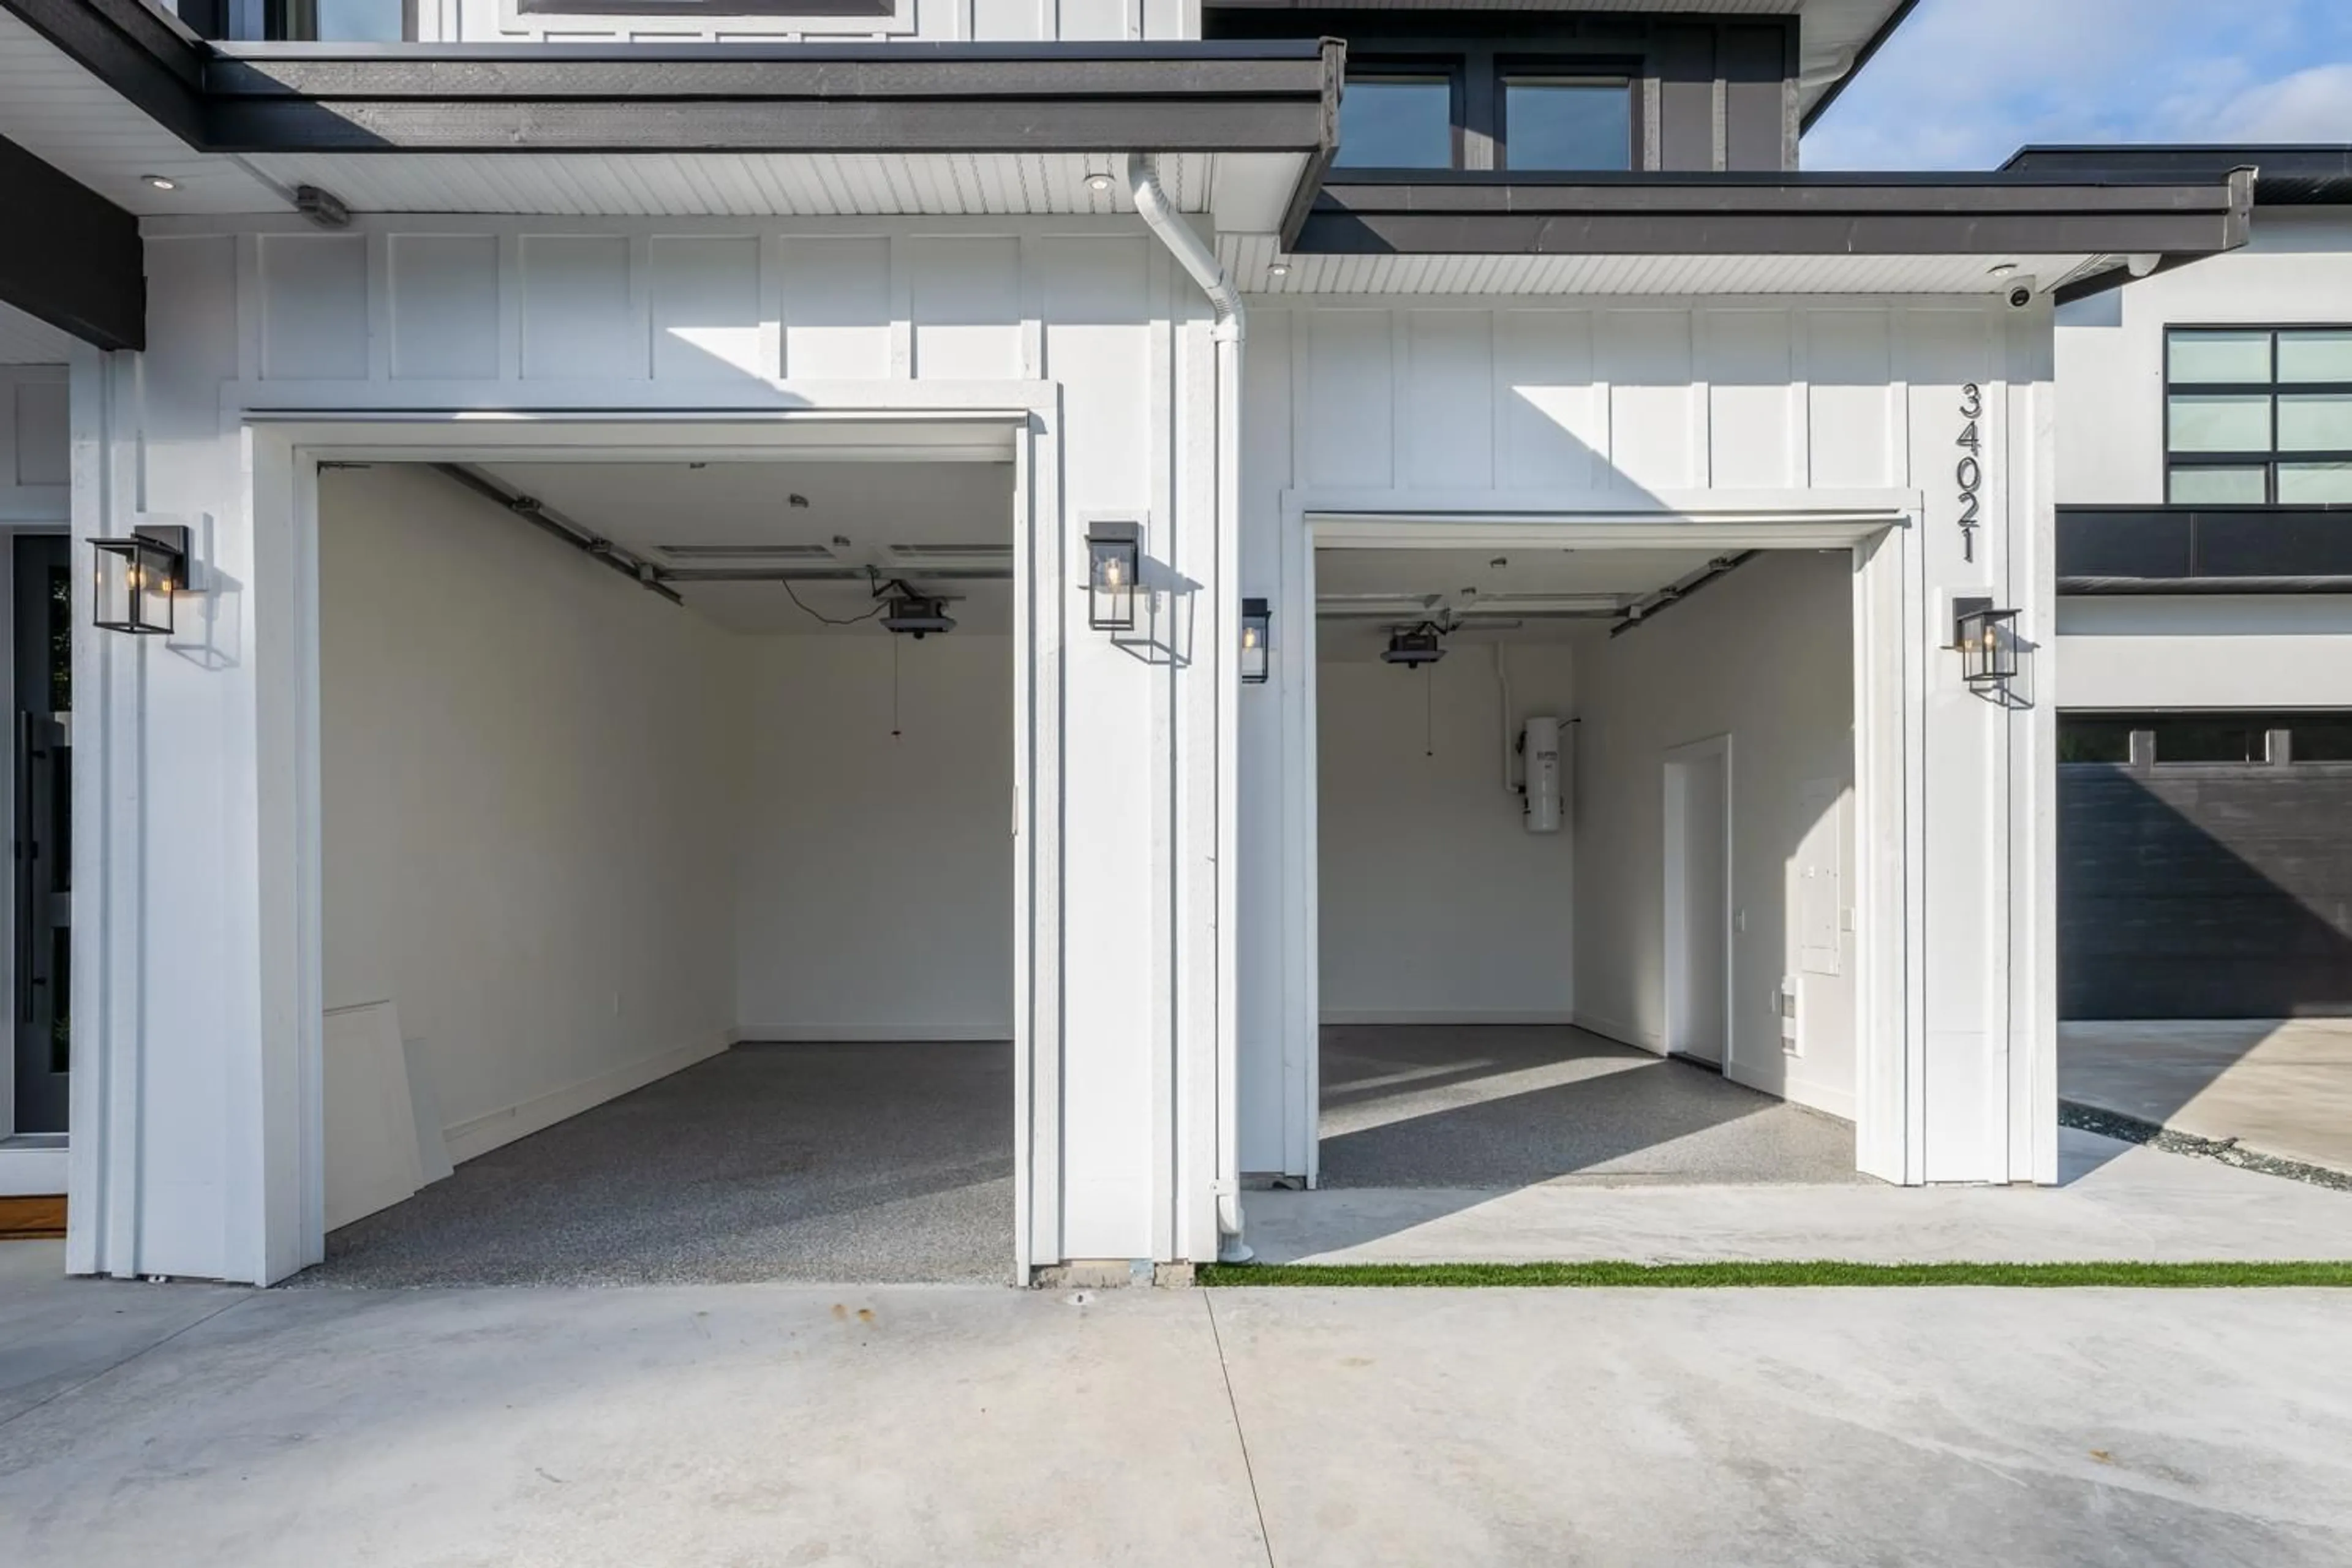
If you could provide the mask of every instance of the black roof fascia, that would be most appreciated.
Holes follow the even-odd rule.
[[[2206,180],[2088,181],[2040,174],[1656,174],[1553,175],[1454,174],[1434,180],[1414,173],[1349,170],[1326,184],[1294,246],[1301,254],[1569,255],[1673,254],[1904,255],[2074,253],[2215,253],[2244,244],[2250,223],[2251,175],[2242,172]]]
[[[1336,108],[1345,48],[1336,40],[1088,44],[855,43],[352,45],[205,43],[134,0],[0,0],[79,63],[201,153],[649,153],[690,151],[868,153],[940,152],[1291,152],[1325,161],[1336,142]]]
[[[167,15],[137,0],[0,0],[1,5],[153,120],[193,146],[201,146],[204,122],[202,75],[208,47]]]
[[[1838,100],[1853,79],[1874,57],[1900,26],[1908,18],[1916,7],[1919,0],[1904,0],[1855,53],[1844,69],[1829,86],[1827,89],[1801,118],[1799,128],[1800,134],[1809,131]]]
[[[2244,145],[2149,144],[2146,145],[2042,145],[2022,147],[2003,166],[2004,170],[2097,176],[2199,178],[2242,166],[2255,169],[2254,199],[2257,205],[2352,205],[2352,144],[2261,144]]]
[[[1320,153],[1334,144],[1341,45],[1313,40],[1271,44],[1045,46],[898,43],[875,45],[499,46],[365,50],[318,46],[225,46],[205,70],[206,150],[241,152],[652,152],[689,150],[836,153],[1210,151]]]
[[[0,137],[0,209],[8,215],[0,227],[0,300],[102,350],[141,350],[145,344],[143,247],[136,218],[14,142]]]

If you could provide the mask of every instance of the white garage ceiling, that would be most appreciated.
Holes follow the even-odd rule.
[[[642,557],[672,569],[866,566],[955,600],[950,610],[964,634],[1003,634],[1011,630],[1008,583],[927,577],[925,569],[1010,570],[1013,538],[1013,468],[1005,463],[743,462],[672,463],[572,461],[478,464],[477,471]],[[808,611],[838,620],[858,616],[873,603],[864,583],[756,583],[680,584],[688,606],[733,630],[764,635],[830,631]],[[853,629],[884,636],[868,621]]]

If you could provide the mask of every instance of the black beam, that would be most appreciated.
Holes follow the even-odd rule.
[[[103,350],[141,350],[145,346],[143,248],[136,218],[13,142],[0,138],[0,300]]]
[[[2026,146],[2003,164],[2004,170],[2089,178],[2099,177],[2198,179],[2242,166],[2256,170],[2253,195],[2257,205],[2352,204],[2352,144],[2256,144],[2227,145],[2097,145]]]
[[[2337,591],[2324,584],[2352,577],[2352,505],[2275,506],[2061,506],[2056,512],[2055,573],[2063,592],[2092,594],[2242,591],[2248,592]]]
[[[2080,182],[2038,175],[1674,174],[1425,177],[1356,170],[1328,183],[1306,220],[1295,249],[1303,254],[1575,255],[2025,255],[2053,252],[2207,254],[2242,246],[2250,227],[2252,173],[2241,170],[2208,182]]]

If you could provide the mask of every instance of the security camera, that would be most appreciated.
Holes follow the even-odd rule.
[[[2033,289],[2031,282],[2019,282],[2011,285],[2007,293],[2007,302],[2013,309],[2024,309],[2030,305],[2033,297]]]

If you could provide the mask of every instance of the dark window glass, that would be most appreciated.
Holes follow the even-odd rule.
[[[1340,165],[1370,168],[1449,169],[1454,165],[1454,88],[1451,77],[1444,74],[1380,73],[1350,76],[1344,85],[1339,117],[1340,145],[1334,162]]]
[[[2352,329],[2201,328],[2171,330],[2166,334],[2168,495],[2177,504],[2316,504],[2352,501]]]
[[[2061,763],[2125,763],[2130,761],[2130,736],[2134,724],[2132,720],[2062,714],[2058,721],[2058,757]]]
[[[268,27],[272,38],[337,43],[383,43],[405,41],[410,32],[409,0],[270,0]]]
[[[2352,713],[2296,715],[2281,721],[2291,731],[2290,754],[2292,762],[2352,762]]]
[[[2158,763],[2255,763],[2269,759],[2268,733],[2271,722],[2267,715],[2186,714],[2150,716],[2140,724],[2154,733],[2154,760]]]
[[[1504,162],[1507,167],[1522,171],[1623,170],[1632,167],[1632,107],[1630,88],[1624,84],[1517,75],[1506,78],[1504,88]]]

